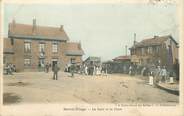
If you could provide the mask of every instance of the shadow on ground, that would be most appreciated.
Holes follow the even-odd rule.
[[[11,86],[26,86],[31,84],[29,83],[21,82],[18,82],[14,83],[9,83],[6,85]]]
[[[8,104],[19,103],[21,100],[20,96],[17,95],[13,93],[4,93],[3,96],[3,104],[6,104],[4,105]]]

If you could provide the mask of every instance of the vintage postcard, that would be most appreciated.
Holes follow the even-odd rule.
[[[59,2],[51,3],[41,1],[40,3],[32,2],[25,3],[17,2],[1,2],[1,87],[2,101],[1,111],[3,116],[31,116],[35,115],[48,116],[59,116],[90,115],[123,115],[138,116],[157,115],[182,116],[184,113],[182,109],[183,105],[183,73],[182,71],[183,59],[182,10],[182,6],[180,1],[168,0],[150,0],[142,2],[99,2]]]

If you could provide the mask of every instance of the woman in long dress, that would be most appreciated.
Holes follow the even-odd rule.
[[[85,75],[88,75],[88,68],[89,67],[85,66]]]

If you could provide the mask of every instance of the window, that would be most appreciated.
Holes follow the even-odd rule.
[[[31,59],[27,58],[25,59],[24,60],[24,66],[30,66],[31,64]]]
[[[44,52],[45,50],[45,44],[44,43],[40,43],[39,46],[39,52]]]
[[[57,53],[58,51],[58,43],[53,43],[52,46],[52,51],[53,53]]]
[[[160,49],[160,47],[158,45],[156,48],[156,53],[159,53]]]
[[[58,64],[58,59],[57,58],[53,58],[52,61],[52,66],[54,66]]]
[[[141,48],[141,55],[144,55],[145,53],[144,48]]]
[[[24,45],[24,51],[27,52],[31,52],[31,43],[29,42],[25,42]]]
[[[152,47],[148,47],[148,54],[152,54]]]
[[[136,49],[131,49],[131,55],[135,55],[136,53]]]
[[[72,64],[75,63],[75,58],[71,58],[70,60]]]

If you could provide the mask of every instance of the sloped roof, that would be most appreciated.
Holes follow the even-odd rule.
[[[130,60],[131,58],[131,56],[119,56],[117,57],[116,57],[112,60]]]
[[[25,38],[34,38],[39,39],[56,40],[69,40],[69,39],[62,26],[60,27],[56,27],[42,26],[38,26],[37,24],[33,30],[33,25],[24,24],[20,24],[13,22],[15,23],[10,23],[9,26],[9,32],[8,36],[10,37]]]
[[[78,55],[80,56],[84,55],[84,52],[82,48],[81,49],[81,44],[79,43],[73,42],[69,42],[65,45],[67,45],[65,53],[67,55],[76,55],[74,56]]]
[[[176,45],[177,43],[173,38],[171,35],[166,35],[168,36],[156,36],[152,38],[142,40],[141,42],[137,42],[133,47],[139,47],[148,46],[155,45],[159,45],[163,43],[167,40],[169,39],[173,40]]]
[[[89,61],[87,60],[92,61],[101,61],[101,58],[99,57],[92,56],[88,57],[85,61]]]

